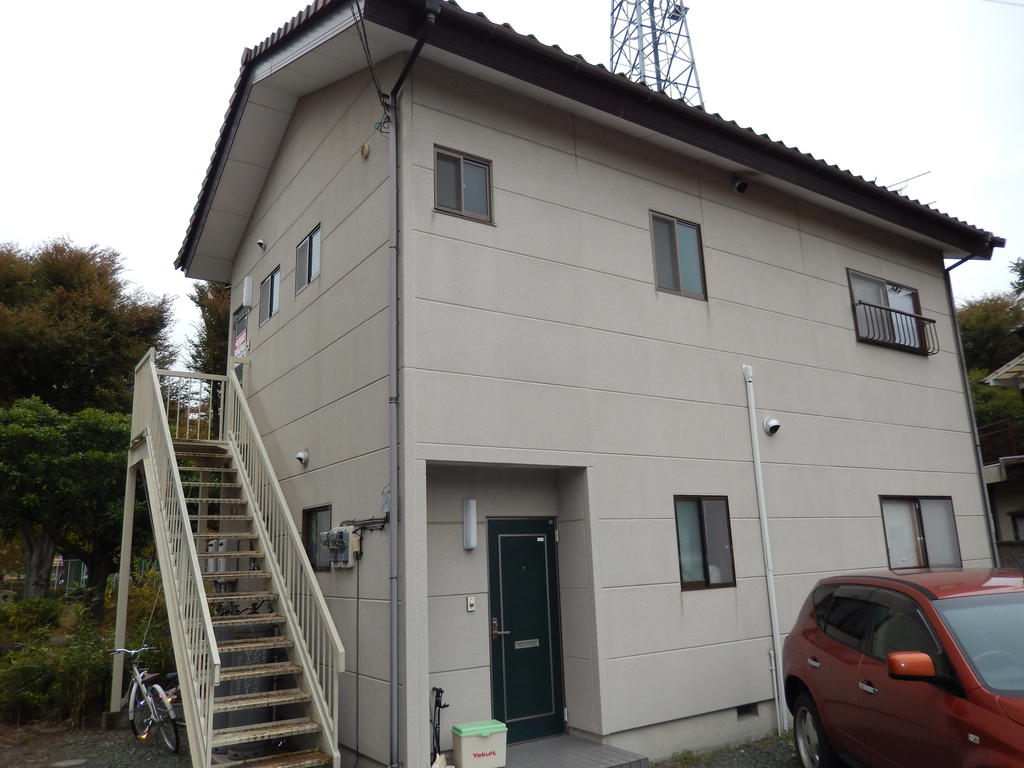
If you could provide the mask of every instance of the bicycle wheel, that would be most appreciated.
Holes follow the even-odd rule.
[[[161,741],[169,752],[177,754],[179,747],[179,737],[176,723],[174,719],[173,709],[167,698],[166,694],[161,686],[154,684],[150,689],[150,694],[154,707],[155,719],[154,723],[159,731]]]
[[[137,682],[133,682],[130,691],[128,701],[128,719],[130,727],[134,735],[138,737],[146,732],[147,728],[146,719],[149,714],[149,708],[144,696],[140,690]]]

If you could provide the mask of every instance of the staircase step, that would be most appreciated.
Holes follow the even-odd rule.
[[[317,768],[321,766],[330,765],[332,761],[331,757],[318,750],[303,750],[300,751],[237,761],[232,761],[216,764],[218,768]]]
[[[194,451],[188,450],[176,450],[175,454],[179,458],[185,457],[192,458],[206,458],[231,459],[230,453],[224,452]]]
[[[273,600],[278,597],[277,593],[265,591],[250,591],[248,592],[230,592],[207,594],[206,598],[208,602],[254,601],[265,600]]]
[[[235,616],[211,617],[211,621],[215,628],[254,625],[281,624],[286,622],[285,617],[275,614],[249,614],[251,615]]]
[[[243,570],[239,571],[230,571],[208,572],[203,574],[204,580],[230,580],[270,578],[271,574],[269,571],[257,570]]]
[[[280,636],[243,639],[238,640],[218,641],[217,645],[219,652],[223,654],[254,651],[259,650],[268,650],[293,647],[294,643],[291,639]]]
[[[269,723],[230,727],[213,731],[212,747],[216,748],[238,744],[277,739],[298,735],[316,733],[321,730],[320,726],[306,718],[296,718]]]
[[[311,695],[297,688],[228,696],[216,698],[214,702],[214,712],[217,713],[265,707],[302,703],[311,700]]]
[[[222,557],[231,559],[252,558],[260,558],[264,556],[263,552],[259,550],[229,550],[221,552],[213,552],[207,551],[197,552],[198,558],[207,558]]]
[[[208,487],[231,488],[240,488],[242,483],[234,482],[201,481],[188,481],[182,480],[182,486],[189,487]]]
[[[258,539],[258,535],[254,532],[247,531],[239,532],[225,532],[207,531],[205,532],[197,532],[192,534],[194,538],[218,539],[222,538],[227,539]],[[225,553],[216,553],[216,556],[230,556]],[[212,555],[213,553],[206,553]]]
[[[215,504],[238,505],[243,505],[247,504],[247,500],[236,497],[228,497],[224,498],[218,497],[191,497],[185,496],[186,503],[191,504],[213,503]]]
[[[277,662],[273,663],[228,667],[221,667],[220,682],[234,680],[297,674],[302,674],[302,667],[290,662]]]

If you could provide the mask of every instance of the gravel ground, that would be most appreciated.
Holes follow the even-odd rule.
[[[678,755],[676,759],[659,764],[654,768],[801,768],[794,748],[791,736],[787,735],[783,740],[774,736],[741,746],[699,754],[689,753]]]
[[[137,768],[142,765],[148,768],[188,768],[191,764],[188,756],[183,727],[179,728],[182,744],[179,754],[170,754],[159,744],[152,741],[139,742],[127,727],[119,730],[75,729],[63,724],[37,723],[19,727],[0,724],[0,768]]]
[[[129,730],[75,729],[59,724],[31,724],[21,727],[0,725],[0,768],[138,768],[188,768],[190,764],[184,737],[184,728],[181,728],[182,746],[179,755],[168,754],[158,743],[137,741]],[[655,768],[800,768],[790,738],[780,739],[771,737],[745,745],[701,754],[683,753],[675,759],[658,764]]]

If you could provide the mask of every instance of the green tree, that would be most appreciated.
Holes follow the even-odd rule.
[[[230,299],[230,286],[208,282],[198,282],[193,284],[189,299],[200,310],[200,323],[195,326],[195,336],[186,342],[187,356],[186,364],[190,370],[210,374],[225,374],[228,350]]]
[[[103,589],[116,561],[120,545],[124,480],[130,424],[127,416],[87,408],[73,414],[63,414],[35,397],[16,401],[10,408],[0,410],[0,526],[6,534],[20,533],[27,577],[27,595],[34,596],[44,593],[54,551],[83,560],[88,570],[88,589],[98,618],[103,612]]]
[[[981,382],[991,372],[978,369],[968,371],[973,405],[976,422],[979,427],[1009,418],[1024,418],[1024,401],[1019,390],[1014,388],[990,386]]]
[[[957,319],[959,323],[964,351],[965,364],[968,369],[989,372],[1003,365],[1024,351],[1024,339],[1015,331],[1024,324],[1024,302],[1011,292],[987,294],[961,303],[957,309]]]
[[[7,406],[19,398],[37,396],[61,411],[74,412],[91,406],[118,412],[130,411],[134,366],[150,346],[156,348],[161,366],[168,367],[175,355],[167,333],[172,321],[172,306],[170,297],[153,297],[131,287],[124,278],[119,253],[94,246],[81,248],[65,240],[54,240],[28,252],[12,244],[0,245],[0,355],[5,371],[0,380],[0,406]]]
[[[1011,263],[1009,267],[1013,278],[1011,285],[1011,290],[1015,296],[1020,297],[1024,294],[1024,258],[1018,258]]]

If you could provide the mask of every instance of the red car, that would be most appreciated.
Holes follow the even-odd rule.
[[[877,768],[1019,768],[1024,765],[1024,575],[1020,571],[978,568],[877,572],[821,579],[805,602],[784,647],[785,695],[794,719],[794,740],[803,768],[828,768],[841,765],[840,758],[853,765]]]

